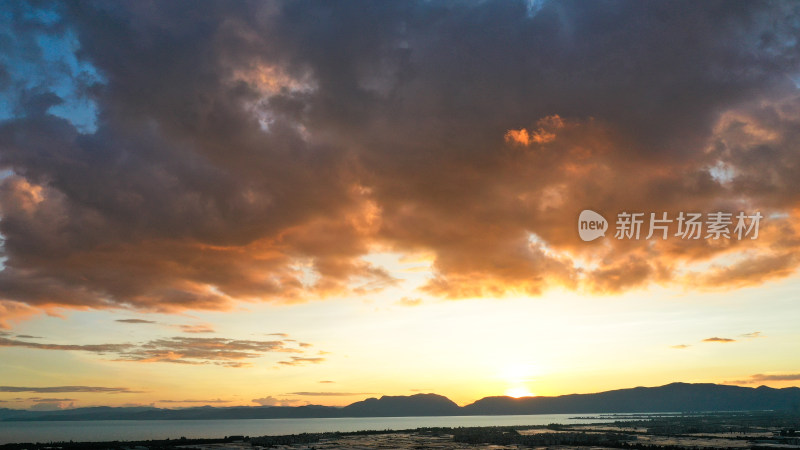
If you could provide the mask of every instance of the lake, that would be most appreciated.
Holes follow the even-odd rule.
[[[139,440],[190,438],[220,438],[232,435],[255,436],[296,434],[306,432],[358,431],[363,430],[410,429],[426,427],[488,426],[568,424],[611,422],[616,419],[569,419],[575,414],[551,414],[543,415],[467,416],[340,418],[268,419],[220,420],[136,420],[0,422],[0,444],[35,442]]]

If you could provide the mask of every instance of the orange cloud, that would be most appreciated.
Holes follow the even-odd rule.
[[[88,5],[79,17],[65,13],[62,26],[76,30],[83,58],[95,65],[106,80],[89,90],[97,115],[96,130],[78,129],[71,119],[49,113],[58,89],[45,85],[14,100],[15,116],[0,122],[0,229],[4,266],[0,278],[0,328],[55,308],[129,308],[141,311],[229,310],[242,301],[286,303],[377,292],[399,283],[390,272],[363,259],[376,249],[431,255],[433,274],[421,292],[444,298],[538,295],[556,286],[591,293],[616,293],[657,284],[713,289],[740,288],[794,275],[800,264],[800,209],[796,131],[800,125],[800,97],[786,75],[798,72],[792,39],[776,39],[767,48],[752,48],[763,35],[794,36],[793,25],[759,20],[782,12],[774,5],[754,4],[735,12],[749,27],[729,27],[733,12],[693,10],[700,34],[679,55],[670,50],[684,37],[683,14],[652,14],[651,10],[622,5],[611,21],[600,7],[589,2],[539,13],[560,18],[547,27],[468,6],[377,7],[368,21],[317,4],[309,14],[293,15],[290,7],[264,14],[260,2],[188,17],[179,32],[162,26],[164,10],[120,7],[113,27],[103,26],[108,11]],[[669,239],[613,239],[615,216],[624,211],[664,213],[760,211],[765,217],[758,240],[680,239],[673,234]],[[574,224],[582,209],[598,210],[613,224],[606,238],[590,243],[580,241]],[[478,44],[471,38],[498,26],[510,30]],[[48,62],[32,54],[31,66],[49,68]],[[164,30],[156,46],[148,31]],[[140,45],[108,46],[122,40]],[[618,49],[629,49],[621,64]]]
[[[713,337],[709,338],[703,339],[703,342],[712,342],[725,343],[736,342],[736,340],[735,339],[725,338],[716,337]]]
[[[189,325],[183,324],[185,325],[179,325],[179,327],[183,332],[190,333],[214,333],[215,331],[212,326],[207,324],[193,325]]]
[[[551,142],[555,140],[557,136],[555,132],[564,127],[565,123],[561,117],[557,115],[552,115],[540,119],[536,124],[540,127],[533,131],[529,132],[525,127],[518,130],[511,129],[505,135],[506,142],[524,146],[528,146],[533,143],[542,144]]]
[[[0,300],[0,329],[10,329],[13,323],[28,319],[41,313],[42,311],[38,309],[21,302],[13,301]]]
[[[727,286],[735,288],[759,284],[771,279],[786,277],[796,272],[800,259],[796,253],[785,253],[781,254],[769,254],[756,256],[727,266],[719,267],[714,267],[707,271],[698,275],[691,281],[700,287],[708,287]]]
[[[322,362],[326,360],[326,358],[318,357],[303,357],[291,356],[289,360],[278,361],[278,364],[290,366],[294,366],[308,364],[317,364]]]
[[[527,129],[523,128],[518,130],[510,130],[506,133],[505,138],[506,142],[516,143],[524,146],[528,146],[531,142],[531,139]]]

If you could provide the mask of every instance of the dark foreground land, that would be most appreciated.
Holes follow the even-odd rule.
[[[232,436],[219,439],[186,439],[128,442],[101,442],[79,443],[74,442],[0,445],[2,450],[83,449],[352,449],[522,449],[526,448],[676,450],[752,449],[761,450],[800,449],[800,412],[733,412],[725,413],[665,414],[661,415],[599,415],[597,419],[617,418],[616,422],[587,425],[561,425],[497,427],[422,428],[412,430],[392,430],[337,433],[310,433],[293,435],[252,437]]]

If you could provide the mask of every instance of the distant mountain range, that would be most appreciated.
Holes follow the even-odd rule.
[[[673,383],[658,387],[641,387],[590,394],[576,394],[551,397],[487,397],[462,407],[443,396],[435,394],[420,394],[408,396],[384,396],[379,399],[371,398],[342,407],[318,406],[314,405],[294,407],[214,407],[207,406],[178,409],[163,409],[151,407],[91,407],[52,411],[39,411],[0,409],[0,421],[81,420],[169,420],[297,418],[371,417],[557,414],[726,411],[767,410],[785,410],[800,411],[800,388],[795,387],[775,389],[764,386],[756,388],[710,384]]]
[[[800,388],[795,387],[779,389],[775,389],[764,386],[754,388],[726,385],[673,383],[664,386],[647,388],[643,387],[615,390],[592,394],[576,394],[553,397],[530,397],[517,399],[508,397],[486,397],[464,407],[471,414],[491,415],[498,414],[546,414],[652,412],[738,411],[749,410],[800,410]]]

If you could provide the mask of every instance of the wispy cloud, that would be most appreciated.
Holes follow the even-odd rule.
[[[176,328],[186,333],[213,333],[216,331],[211,324],[182,324],[172,325],[162,324],[167,326]],[[143,319],[118,319],[114,321],[116,322],[130,324],[160,324],[156,321]]]
[[[212,364],[230,367],[245,367],[245,360],[258,358],[267,353],[276,352],[302,353],[301,349],[288,347],[281,341],[269,341],[241,340],[218,338],[197,338],[174,337],[154,340],[127,350],[118,354],[118,359],[143,362],[163,362],[189,364]]]
[[[737,340],[732,338],[720,337],[712,337],[704,339],[700,342],[709,343],[730,343],[737,342]],[[740,337],[748,339],[757,338],[761,338],[765,337],[761,332],[757,331],[755,332],[745,333],[740,335]],[[672,345],[671,348],[676,349],[686,349],[692,346],[689,344],[679,344],[677,345]]]
[[[320,357],[299,357],[293,356],[288,360],[279,361],[278,364],[284,365],[293,366],[308,364],[317,364],[322,362],[327,359]]]
[[[83,351],[101,354],[116,353],[121,353],[126,351],[132,347],[131,344],[97,344],[93,345],[73,344],[50,344],[35,342],[22,341],[14,339],[4,338],[0,338],[0,347],[18,347],[35,349],[50,350]]]
[[[800,373],[796,373],[794,374],[756,374],[751,376],[751,382],[774,381],[800,381]]]
[[[189,333],[213,333],[215,332],[214,328],[210,325],[206,324],[192,325],[185,324],[183,325],[179,325],[180,329],[184,332]]]
[[[800,381],[800,373],[786,373],[784,374],[757,374],[751,375],[748,379],[727,381],[724,384],[742,385],[740,384],[750,384],[774,381]]]
[[[285,395],[308,396],[333,396],[331,397],[340,396],[350,396],[373,395],[379,395],[378,393],[368,392],[310,392],[303,391],[299,392],[292,392]]]
[[[762,338],[767,337],[761,333],[763,332],[757,331],[756,332],[746,333],[741,335],[741,337],[748,338]]]
[[[300,399],[281,399],[271,396],[266,396],[266,397],[251,399],[252,402],[262,406],[295,406],[302,403]]]
[[[203,404],[217,404],[230,403],[230,400],[214,399],[203,400],[201,399],[187,399],[185,400],[158,400],[157,403],[180,403]]]
[[[398,304],[402,306],[407,306],[409,307],[418,306],[422,304],[422,299],[418,298],[404,297],[397,301],[397,305]]]
[[[0,387],[0,392],[23,392],[46,393],[68,393],[75,392],[98,393],[141,393],[144,391],[138,391],[123,387],[108,387],[86,386],[64,386],[42,387],[1,386]]]
[[[136,343],[81,345],[73,344],[55,344],[32,342],[0,337],[0,346],[29,348],[45,350],[80,351],[112,356],[116,361],[161,362],[196,365],[211,364],[232,367],[244,367],[249,364],[247,360],[252,360],[270,353],[304,353],[304,347],[293,346],[281,340],[262,341],[258,340],[244,340],[220,338],[200,338],[176,337],[156,339],[142,343]],[[323,358],[292,357],[288,362],[282,360],[279,364],[290,365],[322,362]]]

